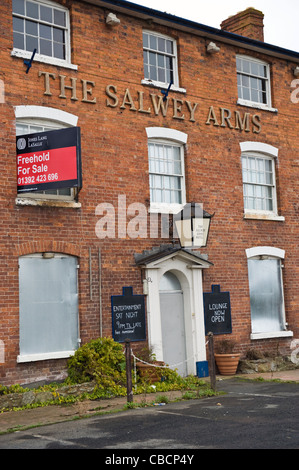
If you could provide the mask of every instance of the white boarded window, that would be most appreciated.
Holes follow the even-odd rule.
[[[284,315],[283,294],[281,270],[281,260],[277,259],[249,259],[248,263],[251,313],[252,333],[260,333],[281,331],[285,329],[284,320]]]
[[[274,247],[264,246],[258,246],[246,250],[248,262],[248,269],[251,313],[251,329],[252,327],[251,339],[258,339],[276,337],[286,337],[293,336],[293,332],[288,330],[285,315],[283,280],[282,269],[285,256],[285,251]]]
[[[36,254],[19,257],[19,293],[20,315],[20,351],[19,362],[30,360],[37,360],[55,357],[66,357],[77,349],[79,333],[78,328],[78,300],[77,261],[76,257],[60,254]]]

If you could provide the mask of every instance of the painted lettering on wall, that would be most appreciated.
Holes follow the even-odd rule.
[[[210,106],[208,110],[201,110],[198,103],[188,100],[168,96],[164,101],[162,94],[147,92],[139,90],[135,91],[128,88],[121,90],[114,84],[108,84],[105,89],[105,95],[104,100],[101,104],[109,108],[113,108],[147,115],[169,117],[175,120],[183,121],[196,122],[201,119],[204,125],[235,130],[242,132],[252,132],[258,134],[261,132],[261,116],[258,114],[252,114],[248,112],[232,111],[227,108]],[[65,75],[39,71],[39,77],[43,77],[44,81],[44,95],[51,96],[55,94],[54,87],[58,97],[62,99],[69,99],[72,101],[80,101],[84,103],[97,104],[97,96],[95,96],[96,83],[93,81],[71,77],[67,78]],[[56,84],[59,84],[58,91]]]

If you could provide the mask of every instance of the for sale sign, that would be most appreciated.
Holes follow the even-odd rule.
[[[76,187],[80,190],[82,186],[81,167],[81,154],[80,131],[79,127],[69,128],[24,135],[16,137],[17,159],[17,181],[18,193],[54,189]]]

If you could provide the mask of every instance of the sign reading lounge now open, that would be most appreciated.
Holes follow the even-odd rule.
[[[44,190],[76,187],[80,190],[82,186],[81,165],[81,152],[80,129],[78,126],[64,129],[48,131],[31,134],[21,135],[16,138],[17,160],[17,181],[18,193],[39,191]]]

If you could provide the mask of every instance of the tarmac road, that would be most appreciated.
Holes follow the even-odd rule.
[[[0,449],[102,449],[98,456],[98,463],[114,464],[121,463],[128,464],[134,468],[146,463],[159,464],[157,460],[163,449],[169,459],[169,464],[199,464],[199,456],[198,449],[299,449],[299,383],[254,382],[231,379],[217,383],[217,391],[223,390],[225,394],[215,397],[185,401],[147,408],[139,408],[106,415],[38,427],[0,436]],[[179,455],[187,461],[173,461],[175,455]],[[133,460],[121,461],[125,456]]]

